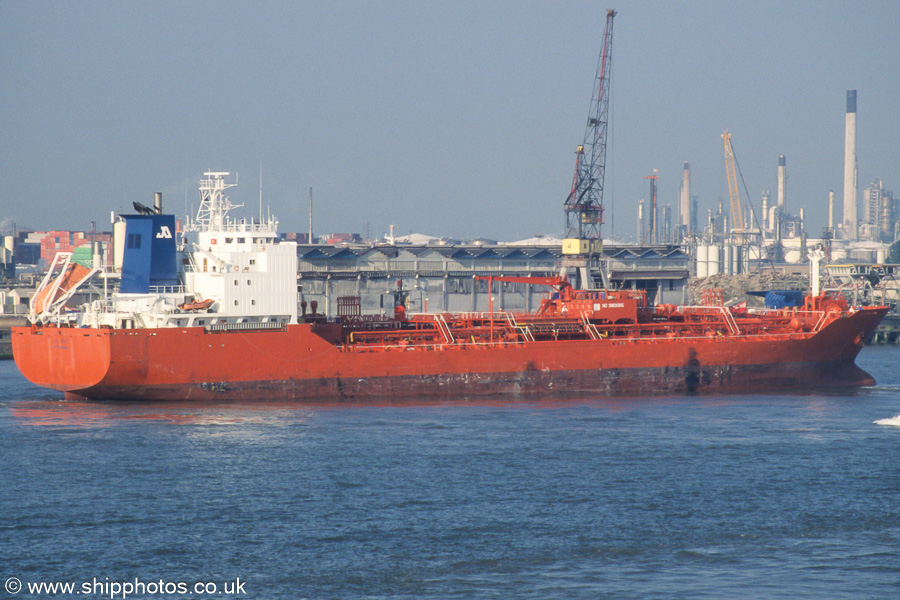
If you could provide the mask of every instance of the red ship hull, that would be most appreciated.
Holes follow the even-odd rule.
[[[818,331],[759,336],[622,338],[542,341],[483,345],[465,343],[373,349],[334,344],[317,334],[312,324],[289,325],[279,330],[212,332],[200,327],[126,330],[43,327],[13,328],[13,346],[16,363],[28,380],[73,397],[118,400],[298,400],[336,402],[379,398],[399,401],[427,397],[554,392],[588,393],[609,396],[751,391],[873,385],[874,379],[853,363],[865,341],[877,327],[887,308],[864,308],[828,323]]]

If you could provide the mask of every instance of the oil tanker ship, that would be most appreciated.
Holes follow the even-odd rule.
[[[749,309],[744,306],[723,306],[721,295],[709,294],[699,306],[648,305],[644,292],[635,290],[575,290],[565,278],[485,278],[549,286],[537,312],[504,312],[407,314],[400,289],[391,314],[363,315],[357,297],[338,298],[338,317],[328,318],[297,299],[297,244],[278,239],[277,222],[230,219],[233,206],[225,194],[227,172],[207,172],[200,185],[201,203],[196,217],[186,222],[179,237],[173,216],[161,214],[161,207],[126,216],[120,285],[112,286],[105,272],[72,263],[70,255],[60,254],[31,302],[30,326],[13,329],[13,356],[22,373],[35,384],[64,392],[67,398],[179,400],[301,400],[331,402],[378,398],[394,400],[493,394],[580,393],[615,396],[773,390],[810,387],[871,385],[875,381],[853,362],[888,309],[884,307],[850,307],[842,297],[812,292],[799,306],[783,309]],[[89,285],[98,297],[73,309],[67,306],[74,294]]]

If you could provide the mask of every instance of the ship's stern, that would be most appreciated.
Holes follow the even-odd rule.
[[[110,341],[109,330],[47,326],[13,327],[12,334],[13,355],[16,365],[28,380],[40,386],[65,392],[68,396],[96,385],[104,379],[110,367]]]

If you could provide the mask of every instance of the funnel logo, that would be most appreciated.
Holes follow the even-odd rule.
[[[161,226],[159,233],[156,236],[156,238],[172,238],[172,235],[170,230],[168,226]]]

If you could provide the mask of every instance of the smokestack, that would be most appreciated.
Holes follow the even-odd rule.
[[[778,187],[777,192],[777,198],[778,206],[782,213],[786,213],[786,160],[784,155],[780,155],[778,161],[778,179],[777,183]]]
[[[155,195],[154,206],[156,214],[162,214],[162,193],[156,192]]]
[[[637,242],[642,245],[643,241],[644,227],[644,200],[640,199],[638,204],[637,221]]]
[[[856,133],[857,90],[847,90],[847,95],[845,139],[844,185],[843,206],[843,225],[846,239],[857,240],[857,228],[858,224],[857,209],[857,193],[858,189],[857,180]]]
[[[657,198],[656,174],[658,169],[654,169],[654,176],[650,177],[651,195],[651,228],[652,236],[650,240],[651,244],[659,244],[658,225]]]
[[[768,219],[769,205],[768,207],[770,195],[768,190],[764,190],[762,193],[762,227],[765,231],[769,226]]]
[[[828,208],[828,226],[829,230],[833,232],[834,226],[834,221],[833,223],[834,215],[834,190],[829,191]]]
[[[680,225],[684,228],[685,232],[690,232],[691,224],[691,193],[690,170],[690,162],[684,162],[683,179],[681,190],[680,206],[679,210],[680,214]]]
[[[671,230],[672,226],[671,221],[671,207],[667,205],[663,207],[663,231],[662,242],[666,244],[670,243],[671,237]]]

